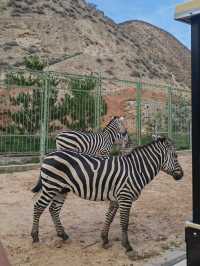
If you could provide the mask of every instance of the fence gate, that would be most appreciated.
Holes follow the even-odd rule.
[[[170,125],[170,120],[169,122],[170,117],[169,112],[170,112],[169,105],[169,100],[168,87],[157,84],[146,83],[141,81],[138,84],[137,92],[138,90],[138,99],[137,99],[140,111],[141,129],[140,131],[141,133],[140,141],[142,144],[147,142],[152,139],[152,134],[162,135],[170,137],[170,133],[169,129]]]
[[[152,134],[155,134],[163,136],[167,136],[175,141],[177,149],[190,149],[191,145],[191,95],[190,91],[182,88],[178,88],[171,85],[154,84],[149,82],[139,81],[137,84],[137,95],[136,99],[137,105],[137,115],[138,143],[141,144],[146,143],[152,139]]]
[[[29,84],[24,82],[22,78],[22,73],[12,72],[7,72],[2,75],[3,79],[1,80],[0,87],[0,93],[1,97],[0,106],[0,154],[27,154],[29,153],[34,154],[40,151],[40,135],[41,124],[40,124],[42,113],[42,87],[40,87],[36,84],[30,86],[31,82],[29,79]]]
[[[154,83],[138,79],[137,81],[118,80],[108,79],[102,79],[102,90],[103,96],[107,103],[107,116],[110,117],[113,115],[121,115],[125,117],[126,124],[131,140],[134,145],[138,145],[147,143],[152,140],[152,134],[155,134],[163,136],[167,136],[174,140],[178,149],[189,149],[191,145],[191,92],[188,90],[170,85]]]

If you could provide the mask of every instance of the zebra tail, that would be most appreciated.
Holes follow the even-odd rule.
[[[35,193],[39,192],[42,188],[42,185],[41,176],[40,174],[37,184],[36,183],[35,187],[33,187],[31,191],[34,193]]]

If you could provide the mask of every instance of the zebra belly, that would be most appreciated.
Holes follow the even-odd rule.
[[[109,196],[103,198],[99,197],[101,198],[97,197],[84,197],[74,192],[73,192],[75,195],[85,200],[94,201],[115,201],[116,199],[116,197],[115,196],[111,194],[111,196],[109,193]]]
[[[72,186],[68,185],[67,187],[71,190],[72,190],[75,195],[83,199],[93,201],[105,201],[116,200],[116,198],[114,195],[114,190],[112,189],[109,190],[109,187],[103,186],[98,184],[102,181],[101,180],[90,177],[90,185],[88,186],[86,186],[82,189],[75,189],[74,186]]]

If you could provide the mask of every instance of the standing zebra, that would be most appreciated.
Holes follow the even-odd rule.
[[[40,198],[34,203],[34,211],[32,233],[33,242],[39,241],[38,233],[39,227],[39,219],[45,208],[50,204],[49,210],[56,228],[58,236],[64,240],[68,239],[68,235],[66,234],[59,218],[59,214],[65,200],[67,193],[71,191],[81,198],[94,201],[103,201],[110,200],[110,205],[107,213],[105,223],[101,235],[104,247],[108,246],[108,234],[110,226],[119,207],[120,215],[120,222],[122,233],[122,246],[125,247],[127,253],[130,257],[133,255],[132,248],[129,242],[128,236],[129,213],[133,201],[137,200],[142,190],[161,170],[174,177],[175,181],[183,178],[183,171],[178,161],[176,152],[174,146],[170,140],[166,138],[159,138],[147,145],[137,147],[128,154],[120,156],[108,157],[101,157],[80,153],[70,150],[57,151],[48,155],[44,160],[41,168],[40,181],[32,191],[37,192],[41,191]]]
[[[123,125],[123,118],[115,116],[109,123],[101,132],[95,133],[91,132],[73,131],[64,131],[60,133],[56,136],[56,144],[57,150],[70,149],[75,151],[88,153],[92,155],[101,155],[108,156],[114,143],[118,142],[125,146],[128,141],[128,134]]]

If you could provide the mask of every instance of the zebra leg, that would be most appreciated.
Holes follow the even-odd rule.
[[[54,198],[49,208],[50,213],[56,229],[57,233],[57,235],[63,239],[63,240],[67,240],[69,237],[65,232],[64,228],[60,220],[60,219],[59,215],[62,207],[66,198],[67,194],[68,193],[58,193]]]
[[[52,199],[56,194],[56,192],[55,191],[49,192],[45,192],[47,191],[42,190],[39,199],[35,202],[34,206],[33,219],[33,224],[31,234],[33,241],[33,243],[38,242],[39,242],[39,221],[40,217],[45,209],[49,204]]]
[[[108,248],[109,247],[108,242],[109,244],[108,235],[110,227],[111,224],[114,218],[119,206],[117,201],[110,201],[110,203],[109,208],[106,214],[106,219],[101,233],[101,237],[103,242],[102,246],[105,248]]]
[[[119,203],[120,213],[120,224],[122,232],[122,246],[125,247],[127,255],[130,257],[132,257],[134,256],[133,249],[129,242],[128,235],[128,234],[129,216],[132,203],[133,202],[126,199],[123,204],[123,202],[121,202]]]

